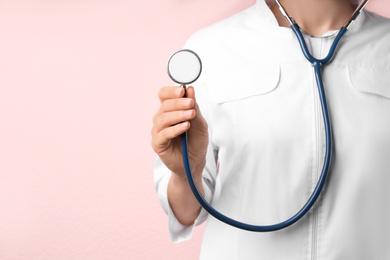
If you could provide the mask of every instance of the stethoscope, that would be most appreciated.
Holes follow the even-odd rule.
[[[327,56],[323,59],[318,60],[312,56],[309,52],[300,28],[294,19],[290,17],[278,0],[276,0],[280,10],[290,23],[291,27],[297,38],[303,53],[306,58],[313,66],[322,109],[326,140],[326,146],[325,157],[323,167],[317,184],[308,200],[300,210],[294,215],[285,221],[275,224],[263,226],[254,225],[243,223],[225,216],[212,207],[203,197],[200,193],[193,180],[189,157],[187,131],[181,135],[181,140],[183,160],[187,179],[191,189],[194,195],[202,207],[210,214],[221,221],[232,226],[249,231],[262,232],[267,232],[279,230],[288,227],[303,217],[312,207],[318,198],[324,186],[330,167],[332,155],[332,138],[331,125],[324,89],[321,72],[321,67],[325,65],[332,60],[339,42],[346,32],[351,24],[358,16],[369,0],[363,1],[352,14],[351,18],[338,32]],[[169,59],[168,64],[168,73],[171,79],[177,83],[182,85],[185,90],[187,85],[197,80],[200,75],[202,68],[202,64],[198,55],[194,52],[188,49],[184,49],[174,53]]]

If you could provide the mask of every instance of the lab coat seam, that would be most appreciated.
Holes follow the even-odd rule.
[[[310,64],[306,59],[298,59],[300,60],[288,61],[283,61],[279,62],[280,66],[282,67],[284,66],[295,65]]]
[[[262,66],[272,67],[268,71],[264,72],[259,70],[258,66],[254,67],[229,70],[229,74],[237,73],[233,76],[233,82],[231,77],[229,81],[224,78],[219,77],[215,79],[216,82],[211,90],[213,102],[220,104],[234,102],[244,100],[252,97],[264,95],[271,93],[277,89],[280,80],[281,68],[279,63],[274,63],[270,64],[264,63]],[[232,86],[229,92],[221,92],[217,86],[222,84],[226,89],[226,85],[241,84],[237,79],[243,78],[242,81],[248,80],[253,87],[253,77],[256,73],[256,77],[261,77],[257,74],[259,74],[264,78],[268,78],[267,84],[256,85],[256,88],[247,88],[244,94],[238,95],[236,91],[231,90],[237,90],[237,86]]]
[[[313,99],[313,103],[314,107],[313,111],[314,117],[314,147],[313,164],[312,175],[311,191],[313,191],[318,181],[320,166],[320,156],[322,147],[321,142],[321,134],[323,131],[320,119],[322,114],[321,110],[321,106],[318,95],[319,93],[318,89],[316,85],[316,79],[315,81],[314,71],[312,71],[312,79]],[[318,235],[319,229],[319,208],[320,202],[318,200],[311,211],[312,222],[311,237],[311,259],[316,260],[318,256]]]
[[[385,80],[384,81],[379,79],[375,80],[375,84],[363,84],[358,80],[353,78],[354,71],[353,73],[350,68],[347,66],[346,68],[347,72],[347,76],[350,88],[361,93],[364,93],[370,95],[376,95],[385,98],[390,99],[390,81],[389,79]],[[358,72],[361,73],[365,73],[363,72]]]
[[[318,227],[317,246],[317,256],[318,260],[321,260],[322,258],[322,248],[323,230],[323,206],[319,207],[318,218]],[[322,205],[323,203],[323,194],[321,194],[319,198],[319,204]]]

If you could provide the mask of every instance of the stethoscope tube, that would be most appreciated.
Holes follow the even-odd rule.
[[[293,24],[292,23],[291,28],[296,36],[299,43],[302,51],[307,60],[314,65],[316,63],[320,63],[320,65],[324,65],[330,61],[333,57],[334,55],[339,42],[344,35],[346,33],[347,29],[346,27],[342,27],[339,31],[335,39],[332,44],[327,56],[323,59],[319,60],[314,58],[309,52],[305,41],[300,28],[297,24]]]
[[[191,169],[188,148],[188,136],[186,132],[181,135],[181,140],[183,160],[187,179],[190,187],[194,195],[202,207],[211,215],[223,222],[230,225],[244,230],[258,232],[267,232],[279,230],[287,227],[293,224],[303,217],[311,208],[315,203],[324,187],[331,163],[332,153],[332,136],[331,125],[321,73],[321,67],[329,62],[333,57],[340,41],[343,36],[347,31],[347,27],[342,27],[338,33],[333,43],[327,56],[323,59],[319,60],[314,58],[309,52],[305,41],[298,25],[295,23],[290,26],[297,38],[303,53],[306,58],[313,66],[320,100],[322,109],[326,140],[326,149],[323,167],[317,184],[308,200],[302,208],[294,215],[290,218],[280,223],[276,224],[262,226],[247,224],[230,218],[222,214],[212,207],[203,197],[200,193],[194,182]]]

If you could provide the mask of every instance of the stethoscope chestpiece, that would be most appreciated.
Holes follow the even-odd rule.
[[[182,49],[172,54],[168,61],[168,65],[167,68],[169,77],[175,82],[182,85],[187,85],[192,83],[198,79],[201,73],[202,69],[202,64],[200,59],[198,55],[194,51],[187,49]]]

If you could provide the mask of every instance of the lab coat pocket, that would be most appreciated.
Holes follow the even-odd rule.
[[[355,140],[364,140],[365,149],[360,150],[365,152],[364,157],[368,158],[372,157],[372,161],[376,161],[384,156],[388,158],[390,151],[390,140],[389,136],[390,128],[390,82],[389,71],[385,69],[378,70],[373,67],[363,67],[350,66],[348,70],[349,79],[351,90],[343,100],[344,104],[340,110],[344,113],[343,121],[344,141],[351,137],[354,139],[349,141],[352,146]]]
[[[367,94],[371,94],[389,99],[390,99],[390,70],[379,70],[372,68],[351,67],[347,67],[350,82],[354,89]]]
[[[212,100],[216,103],[222,103],[245,99],[253,96],[262,95],[272,92],[277,86],[280,76],[280,65],[278,64],[267,63],[261,66],[251,67],[241,67],[234,70],[229,70],[212,80],[210,88],[210,93]]]

